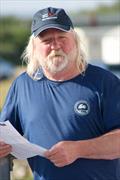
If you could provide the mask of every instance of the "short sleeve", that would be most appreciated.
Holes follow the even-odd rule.
[[[105,124],[105,128],[107,132],[114,129],[120,128],[120,79],[119,79],[115,76],[112,74],[108,74],[110,75],[106,78],[105,78],[103,87],[104,91],[103,89],[102,105],[102,109],[103,119]]]
[[[17,103],[18,95],[16,79],[11,86],[7,95],[4,106],[3,107],[2,111],[0,115],[0,121],[2,122],[8,120],[9,120],[14,127],[19,131],[19,133],[23,134],[22,131],[20,123],[19,115],[18,102]]]

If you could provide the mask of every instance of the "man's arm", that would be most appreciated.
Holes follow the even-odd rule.
[[[78,144],[78,149],[80,146],[79,154],[81,154],[83,158],[100,159],[106,159],[110,160],[118,158],[120,158],[120,129],[119,129],[112,131],[101,136],[93,139],[83,141],[79,141]],[[82,150],[84,151],[81,151]]]
[[[52,148],[45,153],[46,158],[47,158],[55,164],[56,166],[61,167],[70,164],[79,158],[96,159],[103,159],[110,160],[120,158],[120,129],[118,129],[113,131],[112,131],[101,136],[93,139],[76,141],[62,141],[53,146]]]

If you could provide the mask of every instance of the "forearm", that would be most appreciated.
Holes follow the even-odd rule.
[[[120,158],[120,130],[115,130],[97,138],[91,139],[89,140],[77,141],[77,145],[78,155],[80,158],[99,159],[113,159]]]

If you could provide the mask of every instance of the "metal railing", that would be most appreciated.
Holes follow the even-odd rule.
[[[14,157],[10,155],[8,156],[7,156],[3,158],[0,159],[0,180],[10,180],[11,179],[10,176],[10,171],[12,171],[13,167],[13,161]]]

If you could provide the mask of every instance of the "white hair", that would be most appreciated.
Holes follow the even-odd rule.
[[[22,57],[23,61],[25,61],[27,65],[27,72],[30,77],[35,80],[37,80],[37,76],[36,72],[37,74],[41,68],[40,64],[34,53],[34,40],[35,38],[32,34],[29,39],[28,45],[26,47],[21,57]],[[76,44],[77,50],[77,60],[76,58],[77,67],[80,71],[80,73],[84,73],[86,69],[87,65],[86,57],[85,53],[82,48],[81,45],[82,42],[81,41],[78,34],[75,30],[73,30],[73,29],[69,31],[73,32]],[[39,79],[42,78],[42,73],[39,73]]]

